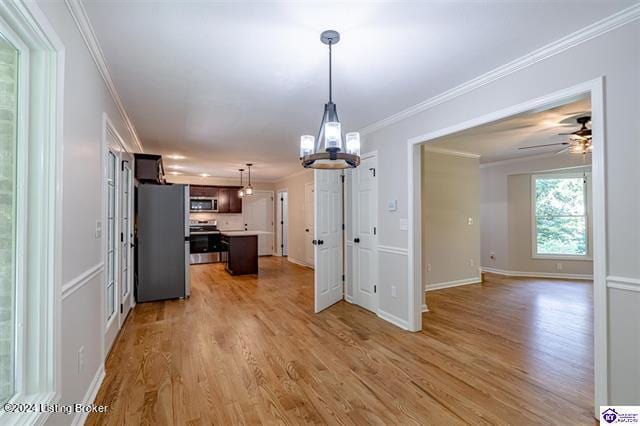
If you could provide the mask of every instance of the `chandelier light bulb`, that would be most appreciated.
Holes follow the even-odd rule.
[[[360,155],[360,136],[359,132],[351,132],[346,134],[345,138],[346,140],[346,152],[349,154]]]
[[[301,135],[300,146],[300,158],[313,154],[315,141],[315,137],[311,135],[303,135],[302,137]]]
[[[341,125],[339,122],[326,122],[325,125],[325,150],[333,149],[342,150]]]

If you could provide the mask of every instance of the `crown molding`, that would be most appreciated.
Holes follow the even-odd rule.
[[[102,77],[113,100],[129,132],[132,136],[140,152],[144,151],[142,143],[118,93],[114,84],[102,50],[92,25],[81,0],[65,0],[66,5],[75,22]]]
[[[361,134],[366,135],[401,121],[433,107],[448,101],[521,70],[599,36],[640,18],[640,4],[636,4],[610,16],[585,27],[516,59],[464,83],[388,117],[364,127],[360,130]]]
[[[468,152],[451,150],[442,148],[438,148],[434,147],[432,148],[428,147],[424,149],[428,152],[447,155],[466,158],[479,159],[482,155],[478,154]]]

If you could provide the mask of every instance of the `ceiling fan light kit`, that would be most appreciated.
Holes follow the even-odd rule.
[[[356,168],[360,163],[360,134],[356,132],[351,132],[343,136],[342,127],[337,114],[336,104],[332,101],[332,46],[340,41],[340,34],[332,29],[322,32],[320,38],[323,43],[329,46],[329,101],[324,106],[324,112],[317,138],[312,135],[302,135],[300,139],[300,157],[303,167],[319,169],[335,169]]]

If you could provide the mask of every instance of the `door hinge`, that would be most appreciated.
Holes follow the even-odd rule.
[[[344,232],[345,228],[345,224],[342,224],[342,229]]]
[[[123,304],[120,304],[120,312],[122,315],[123,311]]]
[[[373,234],[376,235],[377,233],[377,229],[375,226],[373,229]]]
[[[125,163],[127,163],[127,160],[122,160],[121,163],[121,171],[125,171],[124,170]]]
[[[124,237],[122,231],[120,234],[120,241],[123,242],[124,242]]]
[[[369,168],[370,171],[372,171],[373,177],[376,177],[376,169],[374,168]]]
[[[285,223],[282,221],[279,223],[282,225]]]
[[[377,287],[378,286],[374,285],[374,293],[377,293]]]
[[[343,184],[345,180],[345,176],[343,175],[341,175],[341,181]]]
[[[342,282],[346,281],[345,280],[345,276],[346,275],[342,274]]]

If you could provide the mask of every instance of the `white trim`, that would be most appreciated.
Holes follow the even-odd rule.
[[[425,292],[448,288],[473,284],[478,284],[482,282],[481,277],[473,277],[457,280],[451,281],[438,283],[428,284],[425,285]]]
[[[431,132],[407,139],[408,209],[409,216],[408,243],[409,251],[408,264],[409,290],[408,294],[409,324],[412,331],[422,330],[422,317],[420,313],[422,288],[421,273],[421,209],[420,146],[440,137],[482,125],[525,112],[569,101],[577,96],[590,94],[592,106],[592,133],[594,144],[592,156],[592,207],[594,275],[594,341],[595,409],[608,403],[608,348],[607,325],[608,308],[606,276],[607,255],[606,224],[606,190],[605,155],[606,151],[604,97],[604,78],[600,77],[558,91]],[[640,5],[633,8],[635,15],[640,14]]]
[[[65,299],[88,283],[94,278],[102,272],[104,268],[104,263],[100,262],[79,275],[63,285],[62,290],[62,299]]]
[[[82,401],[83,405],[87,406],[94,403],[98,392],[103,381],[105,376],[104,364],[101,364],[95,374],[88,388]],[[84,424],[88,416],[88,412],[78,412],[74,417],[71,423],[72,426],[80,425]]]
[[[625,9],[544,46],[462,84],[381,120],[364,127],[360,131],[361,135],[366,135],[401,121],[412,116],[498,80],[560,53],[640,18],[640,4],[636,4]]]
[[[345,299],[348,303],[355,304],[355,302],[352,296],[345,294]]]
[[[494,268],[482,267],[480,271],[494,274],[506,276],[519,277],[542,278],[560,279],[577,280],[584,280],[593,281],[593,275],[589,274],[581,274],[559,273],[537,272],[515,271],[511,271]]]
[[[640,292],[640,279],[634,278],[625,277],[617,276],[607,276],[607,287],[610,288],[636,292]]]
[[[314,266],[307,263],[307,262],[300,260],[297,259],[290,256],[287,256],[287,260],[292,263],[296,264],[300,266],[306,267],[312,269],[314,269]]]
[[[378,251],[380,252],[394,254],[401,255],[405,256],[408,255],[408,249],[400,247],[389,246],[383,245],[378,245]]]
[[[27,110],[18,118],[26,123],[27,137],[19,149],[28,149],[29,158],[23,157],[22,167],[32,167],[26,172],[26,181],[17,180],[18,185],[22,185],[23,197],[30,197],[19,214],[29,222],[29,232],[23,235],[28,241],[28,251],[23,261],[29,273],[25,278],[23,288],[24,307],[38,307],[24,312],[28,321],[24,324],[20,333],[22,339],[20,347],[28,346],[29,350],[19,354],[16,358],[16,375],[21,383],[16,383],[16,392],[12,402],[58,402],[62,390],[61,379],[61,290],[62,268],[62,164],[63,142],[64,70],[65,56],[64,46],[47,19],[35,2],[22,0],[0,2],[0,18],[17,37],[25,50],[21,52],[27,60],[20,65],[29,74],[20,96],[28,99]],[[0,410],[1,424],[43,424],[48,417],[48,413],[22,414],[9,414]]]
[[[409,330],[409,325],[408,321],[407,321],[387,312],[384,311],[380,309],[378,309],[377,314],[377,316],[384,320],[385,320],[405,330]]]
[[[482,155],[468,152],[458,151],[441,148],[430,147],[426,149],[426,151],[439,154],[443,154],[453,156],[466,158],[479,159]]]
[[[429,310],[426,303],[423,303],[422,306],[422,310],[423,314],[425,312],[429,312]]]
[[[123,120],[125,125],[133,138],[140,152],[144,151],[143,146],[137,134],[135,127],[128,114],[113,82],[109,68],[106,61],[101,47],[92,25],[81,0],[65,0],[66,5],[82,36],[102,78]],[[136,151],[132,146],[125,149],[129,152],[134,152]]]

